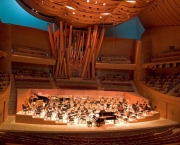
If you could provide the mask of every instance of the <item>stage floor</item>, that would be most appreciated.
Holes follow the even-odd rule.
[[[69,124],[65,125],[47,125],[29,124],[19,123],[15,123],[15,116],[8,116],[7,120],[3,123],[2,123],[0,127],[0,131],[12,131],[14,132],[19,131],[28,132],[51,133],[89,133],[108,132],[117,132],[130,131],[147,130],[159,128],[165,128],[174,126],[178,126],[179,124],[180,123],[176,122],[166,119],[161,118],[157,120],[143,122],[135,123],[126,123],[126,124],[122,122],[119,124],[114,124],[111,122],[101,125],[103,126],[97,127],[94,123],[92,127],[87,127],[87,125],[85,124],[79,124],[73,125]]]

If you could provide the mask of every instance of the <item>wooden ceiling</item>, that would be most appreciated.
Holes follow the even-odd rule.
[[[153,26],[176,26],[180,25],[180,0],[156,0],[154,3],[141,13],[139,14],[139,18],[141,22],[145,28]]]
[[[118,25],[135,17],[136,16],[144,10],[148,8],[155,0],[101,0],[16,0],[23,8],[33,15],[39,18],[47,21],[54,22],[59,25],[59,21],[63,21],[67,23],[68,25],[72,24],[74,28],[86,28],[89,26],[94,25],[98,25],[104,27],[111,27],[113,26]]]

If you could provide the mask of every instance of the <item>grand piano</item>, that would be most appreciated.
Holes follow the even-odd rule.
[[[93,119],[95,121],[97,126],[99,127],[101,123],[107,120],[114,120],[114,123],[115,125],[116,115],[114,115],[114,112],[104,111],[106,110],[102,110],[98,113],[100,114],[98,116],[100,117],[95,116],[94,114]]]
[[[36,102],[36,100],[44,100],[42,101],[48,104],[49,102],[49,98],[45,97],[46,96],[41,96],[35,93],[33,94],[38,97],[36,98],[34,98],[34,102]]]

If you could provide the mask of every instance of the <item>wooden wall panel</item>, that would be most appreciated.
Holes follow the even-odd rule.
[[[49,65],[55,66],[54,65],[56,64],[56,60],[54,59],[39,58],[35,57],[22,56],[18,55],[11,55],[11,61],[14,62],[27,63],[34,64]]]
[[[180,122],[180,118],[179,114],[180,110],[180,98],[167,95],[156,91],[148,87],[140,81],[143,80],[142,76],[145,78],[148,74],[147,69],[143,69],[142,66],[143,63],[147,63],[151,57],[155,57],[156,56],[163,51],[169,51],[169,46],[175,45],[175,49],[180,49],[180,26],[165,26],[163,27],[155,27],[147,29],[144,33],[141,39],[142,43],[142,47],[139,49],[141,49],[137,54],[137,58],[138,60],[136,64],[134,78],[135,76],[134,82],[137,88],[139,93],[143,96],[151,100],[153,104],[153,105],[157,106],[157,110],[161,113],[161,117],[173,120],[179,122]],[[175,71],[180,68],[169,68],[167,71],[168,72],[172,74],[172,73],[176,73],[179,71]],[[159,69],[158,68],[157,73],[161,74],[165,72],[166,70],[167,69]],[[151,50],[152,48],[152,52],[151,54]]]
[[[5,121],[8,115],[9,100],[11,85],[11,83],[9,83],[9,85],[7,89],[0,93],[0,125]]]
[[[20,46],[24,46],[32,48],[36,48],[50,50],[50,45],[48,37],[48,33],[49,32],[38,29],[27,27],[15,25],[11,25],[12,31],[12,43],[13,47]]]
[[[135,64],[119,64],[105,63],[96,63],[95,67],[97,68],[95,69],[111,69],[114,70],[112,69],[117,70],[119,69],[120,70],[134,70],[135,68]]]
[[[154,26],[176,26],[180,25],[180,1],[178,0],[155,0],[149,7],[138,15],[139,18],[144,27],[146,28]]]
[[[142,36],[141,41],[151,41],[152,43],[152,57],[155,57],[160,53],[164,51],[169,51],[169,46],[174,46],[176,50],[177,49],[180,49],[180,26],[164,26],[162,27],[153,27],[148,29],[144,32]]]
[[[11,36],[11,25],[7,24],[4,24],[0,22],[0,49],[4,50],[8,55],[7,54],[6,58],[0,60],[0,70],[4,71],[5,72],[10,73],[11,63],[11,54],[10,56],[11,50],[11,39],[12,41]]]
[[[108,37],[104,37],[101,48],[99,54],[100,55],[111,55],[126,56],[130,56],[133,43],[134,40],[132,39],[116,38]]]
[[[10,53],[11,51],[11,25],[8,24],[4,24],[0,22],[0,48],[8,54],[6,57],[7,58],[1,58],[0,63],[0,71],[3,71],[7,73],[10,73],[11,63],[11,57]],[[8,115],[9,98],[10,94],[11,84],[10,82],[9,85],[4,91],[0,92],[0,125],[5,121]]]

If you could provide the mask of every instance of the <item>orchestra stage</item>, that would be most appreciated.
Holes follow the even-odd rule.
[[[179,123],[166,119],[161,118],[157,120],[143,122],[133,123],[124,123],[122,122],[118,124],[115,124],[111,122],[107,123],[104,124],[99,127],[97,127],[94,123],[92,127],[88,127],[87,124],[79,124],[73,125],[69,124],[65,125],[53,125],[29,124],[19,123],[15,123],[15,116],[8,116],[7,120],[0,126],[0,131],[4,131],[21,132],[27,132],[46,133],[57,133],[62,134],[60,133],[67,134],[72,134],[74,133],[75,135],[80,134],[91,134],[112,133],[118,133],[122,134],[129,132],[128,134],[134,133],[138,133],[142,131],[155,130],[162,130],[166,128],[166,129],[172,127],[178,127],[179,125]]]

